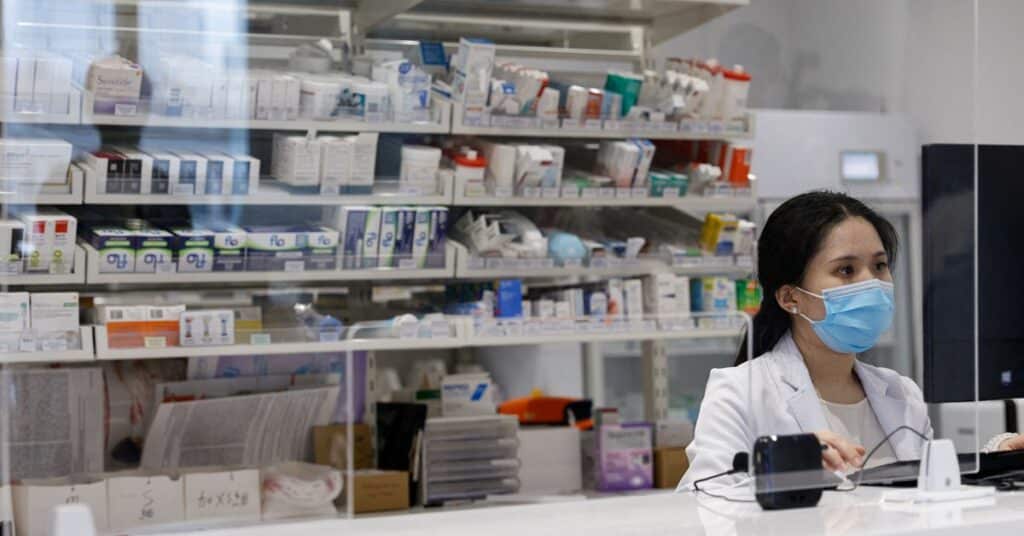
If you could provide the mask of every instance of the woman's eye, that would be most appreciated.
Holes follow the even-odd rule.
[[[876,270],[879,271],[883,271],[888,270],[889,266],[887,262],[878,262],[876,266]]]
[[[841,275],[845,276],[849,276],[853,275],[854,271],[852,266],[843,266],[838,269],[838,273]]]

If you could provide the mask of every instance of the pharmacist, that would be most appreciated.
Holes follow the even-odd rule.
[[[693,489],[693,481],[731,470],[734,454],[751,450],[757,435],[814,433],[823,445],[823,464],[832,471],[853,472],[863,464],[866,452],[903,424],[931,437],[932,429],[921,391],[914,381],[892,370],[864,364],[855,357],[873,346],[891,324],[894,307],[893,281],[890,265],[896,257],[897,236],[891,224],[858,200],[839,193],[812,192],[789,199],[769,217],[758,242],[758,276],[764,291],[763,304],[737,361],[746,361],[746,344],[753,344],[754,361],[711,371],[692,442],[686,450],[691,464],[678,489]],[[869,460],[869,466],[920,458],[921,438],[904,429],[887,440]],[[985,451],[1024,449],[1024,436],[1004,433],[988,441]],[[713,485],[738,483],[740,476],[715,479]]]

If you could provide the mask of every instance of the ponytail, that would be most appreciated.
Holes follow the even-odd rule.
[[[753,319],[753,356],[758,356],[771,350],[790,328],[790,316],[781,308],[773,295],[765,295],[760,309]],[[749,333],[745,333],[735,362],[737,366],[747,361],[748,355],[747,345],[750,343],[751,337]]]

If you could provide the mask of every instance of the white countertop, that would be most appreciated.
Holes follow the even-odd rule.
[[[202,531],[203,536],[299,535],[326,536],[442,534],[446,536],[518,536],[543,534],[618,535],[656,536],[664,534],[721,536],[870,535],[966,534],[968,530],[978,531],[975,536],[1018,535],[1024,533],[1024,493],[998,493],[995,498],[982,501],[925,506],[899,506],[881,502],[882,488],[862,488],[852,493],[826,492],[817,507],[766,512],[755,503],[742,504],[688,494],[661,494],[556,502],[494,506],[483,508],[430,510],[420,513],[282,523]]]

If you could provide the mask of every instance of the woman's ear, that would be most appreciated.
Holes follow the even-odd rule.
[[[795,314],[799,312],[799,305],[796,298],[797,291],[794,285],[782,285],[775,293],[776,300],[780,307],[788,313]]]

